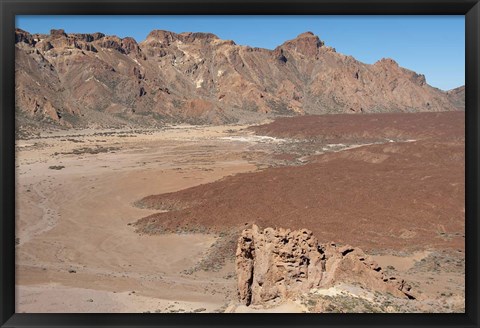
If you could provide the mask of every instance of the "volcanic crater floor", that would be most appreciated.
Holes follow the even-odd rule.
[[[30,139],[16,140],[16,312],[148,312],[152,313],[261,312],[464,312],[465,193],[464,112],[412,114],[332,115],[278,119],[265,125],[190,126],[186,125],[168,126],[161,129],[73,130],[49,131]],[[337,286],[332,290],[312,292],[289,302],[259,308],[241,306],[237,301],[234,257],[237,238],[241,230],[254,223],[260,226],[312,230],[318,239],[361,247],[386,270],[409,281],[422,296],[416,301],[399,301],[386,295],[372,295],[357,286]]]

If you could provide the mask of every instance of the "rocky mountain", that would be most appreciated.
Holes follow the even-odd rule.
[[[326,46],[316,35],[306,32],[272,50],[236,45],[232,40],[222,40],[210,33],[176,33],[154,29],[141,44],[129,37],[121,38],[100,33],[86,34],[68,34],[61,30],[52,30],[50,34],[31,34],[17,28],[15,33],[16,75],[16,117],[19,125],[35,125],[39,123],[77,127],[90,126],[150,125],[164,122],[213,123],[256,121],[270,117],[309,114],[379,112],[446,111],[463,109],[463,104],[447,93],[428,85],[424,76],[400,67],[393,59],[383,59],[372,65],[361,63],[354,58],[337,53],[334,48]]]

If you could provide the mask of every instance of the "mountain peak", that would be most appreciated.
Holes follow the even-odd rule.
[[[383,58],[379,60],[374,64],[377,65],[384,65],[398,67],[399,65],[394,59],[390,58]]]
[[[300,34],[295,38],[299,39],[297,38],[310,37],[316,37],[318,38],[314,33],[310,31],[305,31],[307,32],[304,32]]]
[[[148,34],[147,39],[153,39],[159,41],[168,45],[175,41],[179,41],[187,43],[191,43],[199,41],[201,42],[204,41],[208,42],[214,40],[219,40],[218,36],[212,33],[196,32],[185,32],[177,34],[173,32],[162,30],[153,30]]]
[[[218,40],[219,38],[218,36],[212,33],[198,32],[184,32],[180,34],[179,35],[183,42],[193,42],[197,40],[208,40],[206,41],[214,40]]]
[[[15,43],[23,42],[29,44],[34,44],[33,38],[32,35],[28,32],[24,30],[17,28],[15,30]]]
[[[163,30],[152,30],[147,36],[147,40],[155,40],[166,44],[167,45],[174,41],[178,38],[178,34],[169,31]]]
[[[319,48],[323,46],[324,42],[320,40],[318,36],[312,32],[308,31],[298,35],[295,39],[289,40],[284,43],[281,47],[285,48],[292,51],[295,51],[306,56],[316,56]]]

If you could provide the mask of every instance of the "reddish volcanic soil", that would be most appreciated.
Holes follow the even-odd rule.
[[[389,138],[394,139],[402,138],[407,139],[444,138],[449,139],[464,138],[464,112],[441,112],[437,113],[393,113],[356,115],[352,114],[344,114],[309,116],[303,116],[288,118],[280,118],[269,124],[249,128],[260,135],[264,135],[287,138],[312,138],[324,140],[330,142],[365,141]]]
[[[332,142],[360,141],[365,143],[385,138],[395,141],[313,156],[308,164],[300,166],[272,167],[259,172],[237,174],[214,182],[171,193],[146,197],[139,204],[146,207],[169,210],[143,218],[135,224],[142,233],[155,233],[163,230],[192,229],[207,227],[219,231],[254,223],[264,227],[306,228],[312,230],[320,241],[334,241],[358,246],[366,250],[379,249],[410,250],[431,248],[464,250],[465,187],[464,146],[464,112],[445,113],[348,115],[335,115],[312,117],[282,118],[270,124],[254,128],[257,134],[279,137],[310,138]]]

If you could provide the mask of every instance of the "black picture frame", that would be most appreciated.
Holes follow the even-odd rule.
[[[0,150],[1,155],[0,170],[0,209],[1,213],[0,228],[1,233],[0,254],[1,261],[0,272],[0,327],[61,327],[65,326],[86,327],[122,327],[241,326],[257,327],[264,326],[338,327],[357,326],[393,326],[478,327],[479,292],[478,277],[478,265],[480,261],[478,249],[479,226],[478,221],[478,206],[480,199],[478,192],[479,170],[479,117],[480,5],[478,0],[357,0],[280,0],[273,2],[262,0],[148,0],[134,1],[128,0],[74,1],[48,0],[43,1],[27,0],[0,0],[1,77]],[[466,237],[466,310],[465,314],[311,314],[107,314],[33,314],[15,313],[15,212],[14,93],[14,39],[15,15],[54,14],[58,15],[81,14],[114,14],[119,15],[136,14],[208,14],[212,15],[247,14],[310,15],[323,14],[442,15],[452,14],[465,15],[466,59]]]

